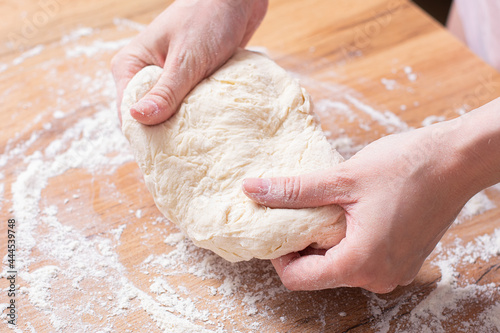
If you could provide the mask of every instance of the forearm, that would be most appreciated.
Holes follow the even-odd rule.
[[[497,99],[454,120],[452,126],[455,128],[450,133],[452,140],[456,140],[464,175],[467,175],[469,187],[475,193],[485,188],[500,182],[500,98]]]

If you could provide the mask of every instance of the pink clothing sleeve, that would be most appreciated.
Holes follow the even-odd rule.
[[[454,0],[462,23],[467,43],[470,49],[487,62],[500,71],[500,0]]]

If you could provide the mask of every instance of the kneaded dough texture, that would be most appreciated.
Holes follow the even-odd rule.
[[[239,50],[226,64],[192,90],[184,100],[177,113],[164,123],[154,126],[142,125],[130,116],[130,108],[154,86],[162,72],[162,68],[155,66],[144,67],[128,84],[122,102],[122,129],[129,141],[148,188],[161,212],[187,234],[197,246],[210,249],[229,261],[248,260],[252,258],[273,259],[288,253],[302,250],[312,244],[321,248],[328,248],[338,243],[345,235],[345,220],[343,210],[336,205],[304,209],[273,209],[260,206],[245,196],[242,190],[242,180],[249,177],[292,176],[328,168],[343,161],[342,157],[331,147],[313,116],[310,98],[304,89],[280,67],[267,57],[245,50]]]

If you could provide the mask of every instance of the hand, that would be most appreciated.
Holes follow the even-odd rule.
[[[445,135],[457,126],[451,121],[401,134],[387,136],[367,146],[350,159],[328,170],[296,177],[267,179],[246,179],[242,187],[246,195],[258,203],[269,207],[298,208],[337,204],[345,210],[347,224],[346,237],[337,245],[332,248],[320,251],[309,248],[299,253],[292,253],[271,261],[285,286],[293,290],[313,290],[345,286],[360,287],[378,293],[390,292],[399,285],[406,285],[412,282],[427,257],[456,217],[465,203],[480,189],[470,185],[474,177],[469,177],[458,140],[443,140]]]
[[[130,109],[132,117],[143,124],[152,125],[163,122],[173,115],[186,95],[202,80],[214,72],[232,56],[238,47],[244,47],[254,33],[264,16],[267,8],[267,0],[177,0],[163,12],[127,46],[120,51],[112,60],[112,70],[117,88],[118,112],[120,117],[120,105],[124,90],[133,76],[144,67],[148,65],[157,65],[165,69],[163,74],[153,89]]]

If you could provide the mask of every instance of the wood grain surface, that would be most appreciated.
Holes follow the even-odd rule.
[[[112,56],[168,5],[168,1],[64,0],[21,0],[0,2],[2,17],[0,24],[0,200],[0,252],[3,272],[0,281],[0,331],[37,332],[189,332],[204,329],[222,332],[388,332],[444,331],[496,332],[492,317],[500,318],[500,258],[497,252],[481,258],[482,245],[500,228],[500,189],[494,187],[483,192],[492,206],[462,218],[449,229],[412,284],[385,295],[377,295],[355,288],[293,293],[283,289],[269,262],[256,260],[232,265],[185,240],[168,238],[179,231],[161,216],[147,190],[127,145],[120,141],[114,107],[115,92],[108,66]],[[264,52],[298,79],[311,94],[326,134],[347,158],[381,136],[421,127],[429,122],[453,118],[500,96],[500,74],[488,66],[415,5],[405,0],[271,0],[267,16],[249,46]],[[7,220],[15,217],[17,234],[16,280],[17,326],[6,324],[9,283],[7,276]],[[452,275],[442,269],[445,263],[454,270]],[[452,282],[440,279],[445,273],[453,278]]]

